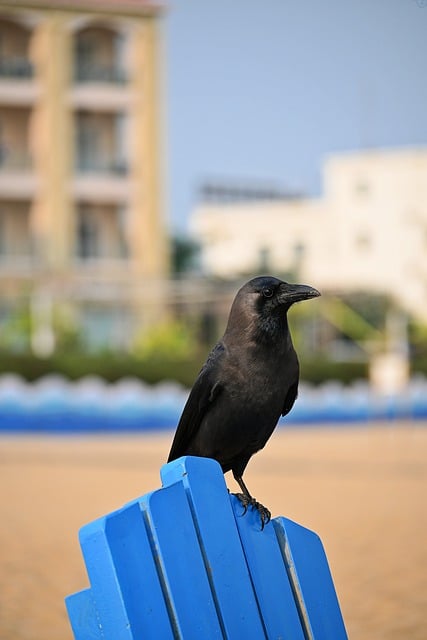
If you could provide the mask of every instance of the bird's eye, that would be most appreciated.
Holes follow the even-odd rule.
[[[273,296],[274,292],[274,290],[270,287],[265,287],[262,292],[264,297],[266,298],[270,298]]]

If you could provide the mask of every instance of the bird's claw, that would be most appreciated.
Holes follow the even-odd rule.
[[[244,510],[242,515],[245,515],[249,506],[258,511],[261,521],[261,530],[263,530],[266,524],[270,521],[271,517],[271,512],[254,498],[249,497],[242,493],[237,493],[239,494],[234,494],[238,499],[242,505]]]

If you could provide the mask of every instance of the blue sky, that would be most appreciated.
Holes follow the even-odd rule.
[[[313,194],[320,193],[322,157],[333,151],[365,148],[427,145],[427,0],[183,0],[170,0],[164,23],[165,46],[167,206],[169,223],[175,231],[186,232],[189,215],[196,201],[197,189],[205,179],[265,183]]]

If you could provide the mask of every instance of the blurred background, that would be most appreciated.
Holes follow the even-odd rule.
[[[14,486],[24,504],[28,482],[42,491],[52,483],[20,475],[13,464],[70,470],[72,452],[89,484],[98,482],[97,465],[113,469],[117,442],[77,446],[44,440],[11,439],[11,434],[138,432],[164,428],[168,432],[157,448],[140,441],[140,454],[156,451],[151,476],[133,476],[136,492],[155,488],[156,470],[166,457],[170,438],[190,387],[210,348],[223,332],[232,299],[243,282],[263,272],[321,289],[321,299],[291,309],[290,323],[301,364],[302,381],[299,399],[285,423],[345,426],[358,423],[380,431],[384,436],[360,434],[363,444],[340,440],[338,432],[314,445],[327,459],[333,443],[340,442],[331,470],[341,472],[342,445],[356,454],[386,456],[378,468],[375,456],[366,468],[353,460],[346,468],[369,494],[379,477],[394,480],[407,472],[415,485],[393,485],[393,494],[413,506],[413,528],[402,530],[400,541],[416,536],[415,519],[421,517],[417,499],[426,488],[426,469],[419,457],[426,449],[423,427],[427,416],[427,141],[426,113],[427,3],[422,0],[402,0],[346,2],[223,0],[153,2],[141,0],[0,0],[0,422],[5,479],[9,522],[17,523]],[[367,631],[368,610],[351,608],[344,593],[345,607],[359,638],[422,637],[419,602],[413,623],[380,635],[381,622]],[[132,482],[127,476],[120,493],[118,475],[110,503],[101,497],[102,489],[62,532],[72,549],[77,526],[128,499]],[[312,524],[330,534],[343,589],[360,568],[352,565],[345,574],[338,561],[348,555],[349,531],[315,518]],[[382,536],[398,522],[402,503],[390,502],[391,488],[387,483],[368,513],[382,515],[374,534]],[[4,638],[64,638],[53,624],[52,636],[12,627],[20,607],[16,605],[0,632]],[[88,485],[66,485],[62,475],[58,485],[75,510]],[[309,483],[314,473],[298,439],[294,450]],[[393,546],[377,574],[387,583]],[[133,468],[133,443],[123,446],[122,459]],[[358,589],[378,587],[364,575],[354,582]],[[323,504],[335,494],[337,487],[326,484]],[[310,524],[309,516],[295,505],[295,516]],[[421,568],[426,543],[412,563]],[[407,587],[422,591],[420,575]],[[347,516],[361,519],[367,515],[362,509]],[[10,545],[10,531],[5,524],[4,538]],[[76,574],[73,584],[78,589],[82,575]],[[61,608],[58,628],[65,624]]]
[[[231,300],[242,282],[259,273],[271,273],[288,280],[308,283],[322,290],[323,299],[293,310],[291,321],[306,383],[369,381],[378,391],[401,393],[412,376],[427,373],[427,139],[424,115],[427,93],[424,77],[426,14],[422,2],[358,3],[271,2],[265,7],[254,2],[187,2],[162,5],[152,2],[26,2],[0,3],[0,370],[32,381],[53,372],[74,380],[91,373],[110,381],[133,375],[149,383],[172,379],[188,387],[210,348],[223,331]]]

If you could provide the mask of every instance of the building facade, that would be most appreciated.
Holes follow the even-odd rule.
[[[265,201],[256,200],[237,203],[202,202],[195,211],[191,221],[192,231],[201,246],[202,264],[205,272],[218,277],[227,278],[267,271],[294,277],[311,284],[326,292],[346,293],[363,291],[388,295],[409,312],[427,321],[427,149],[399,149],[344,153],[330,156],[324,164],[324,194],[318,198],[299,198]]]
[[[159,6],[144,0],[31,0],[14,0],[0,4],[0,282],[3,306],[12,305],[22,290],[30,291],[36,300],[55,300],[62,297],[82,302],[81,312],[89,324],[94,324],[98,314],[117,314],[117,299],[122,315],[125,308],[136,311],[144,297],[143,283],[160,281],[168,274],[168,253],[161,198],[162,179],[160,150],[159,93]],[[123,337],[127,336],[129,327],[122,326]],[[91,306],[95,305],[92,321]]]

